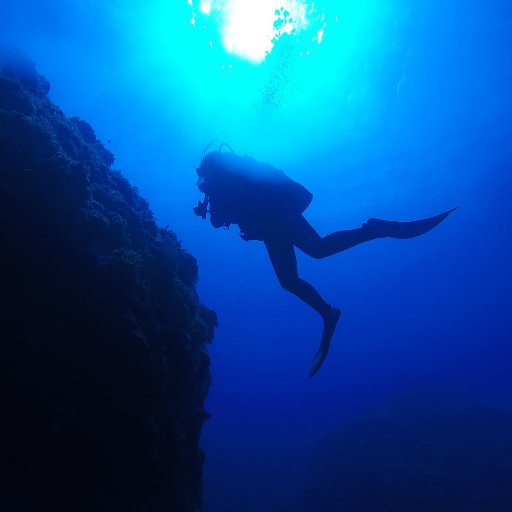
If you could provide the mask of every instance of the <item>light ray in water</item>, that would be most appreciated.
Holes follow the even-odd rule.
[[[203,0],[195,1],[187,0],[192,9],[191,24],[195,27],[199,16],[210,19],[204,20],[203,29],[207,26],[209,22],[214,21],[224,47],[227,52],[255,63],[261,63],[272,50],[276,42],[284,35],[296,35],[307,30],[312,30],[311,42],[316,45],[321,43],[326,25],[325,16],[315,7],[314,2],[303,0],[260,0],[256,2],[249,0]]]

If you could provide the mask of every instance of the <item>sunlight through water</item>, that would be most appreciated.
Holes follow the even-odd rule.
[[[261,63],[272,50],[276,42],[284,35],[296,35],[305,30],[313,30],[312,43],[321,44],[326,24],[324,20],[324,15],[315,8],[314,2],[307,2],[303,0],[260,0],[256,2],[249,0],[203,0],[197,1],[187,0],[192,9],[190,22],[193,27],[204,30],[208,25],[206,18],[213,18],[221,37],[222,44],[227,52],[255,63]]]
[[[380,110],[376,103],[382,81],[386,78],[379,63],[390,50],[392,41],[389,32],[394,14],[392,7],[385,7],[377,0],[258,0],[181,0],[178,7],[168,0],[154,0],[150,9],[139,7],[130,15],[130,49],[127,70],[137,76],[131,83],[151,89],[156,109],[170,119],[183,118],[183,132],[198,148],[214,136],[240,147],[249,146],[256,137],[260,150],[283,155],[299,145],[305,151],[316,151],[345,136],[356,137],[374,129],[380,118]],[[180,97],[180,102],[170,102],[172,97]],[[329,133],[317,127],[330,126]]]

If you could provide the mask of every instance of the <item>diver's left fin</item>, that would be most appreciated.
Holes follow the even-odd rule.
[[[309,372],[310,377],[313,377],[318,371],[324,362],[327,356],[332,338],[341,315],[341,311],[337,308],[331,307],[330,315],[324,322],[324,328],[320,345]]]
[[[387,237],[402,239],[412,238],[423,235],[436,227],[442,222],[454,211],[459,207],[455,207],[437,215],[430,217],[413,221],[401,222],[403,221],[393,221],[377,219],[372,218],[367,221],[363,227],[370,230],[375,231],[376,238]]]

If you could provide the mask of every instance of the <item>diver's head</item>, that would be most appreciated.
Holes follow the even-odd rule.
[[[199,167],[195,168],[199,177],[196,183],[197,186],[201,192],[206,192],[205,187],[205,180],[210,176],[215,175],[217,171],[220,171],[226,167],[226,152],[222,152],[226,146],[230,151],[232,155],[234,153],[231,147],[226,143],[222,143],[217,151],[212,151],[206,154],[203,154]]]
[[[196,170],[198,176],[204,178],[213,170],[219,169],[223,166],[222,162],[223,158],[223,154],[218,151],[212,151],[203,157],[199,166]]]
[[[222,160],[222,154],[218,151],[212,151],[204,156],[201,161],[199,167],[196,168],[196,172],[198,175],[198,179],[196,183],[197,187],[201,192],[206,193],[205,186],[205,181],[207,177],[213,175],[211,174],[222,167],[221,158]]]

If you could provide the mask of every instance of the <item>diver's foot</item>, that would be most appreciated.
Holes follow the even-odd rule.
[[[413,238],[424,234],[433,229],[443,221],[443,220],[457,208],[454,208],[432,217],[408,222],[392,221],[372,218],[363,224],[362,228],[372,238],[381,238],[388,237],[402,239]]]
[[[309,372],[310,377],[314,376],[323,364],[327,356],[332,338],[341,315],[341,311],[337,308],[331,306],[328,314],[324,319],[324,327],[321,342],[318,350]]]
[[[397,224],[397,221],[388,221],[380,219],[374,218],[370,218],[362,225],[362,229],[368,234],[368,236],[374,239],[378,238],[393,237],[393,228],[392,224]]]

